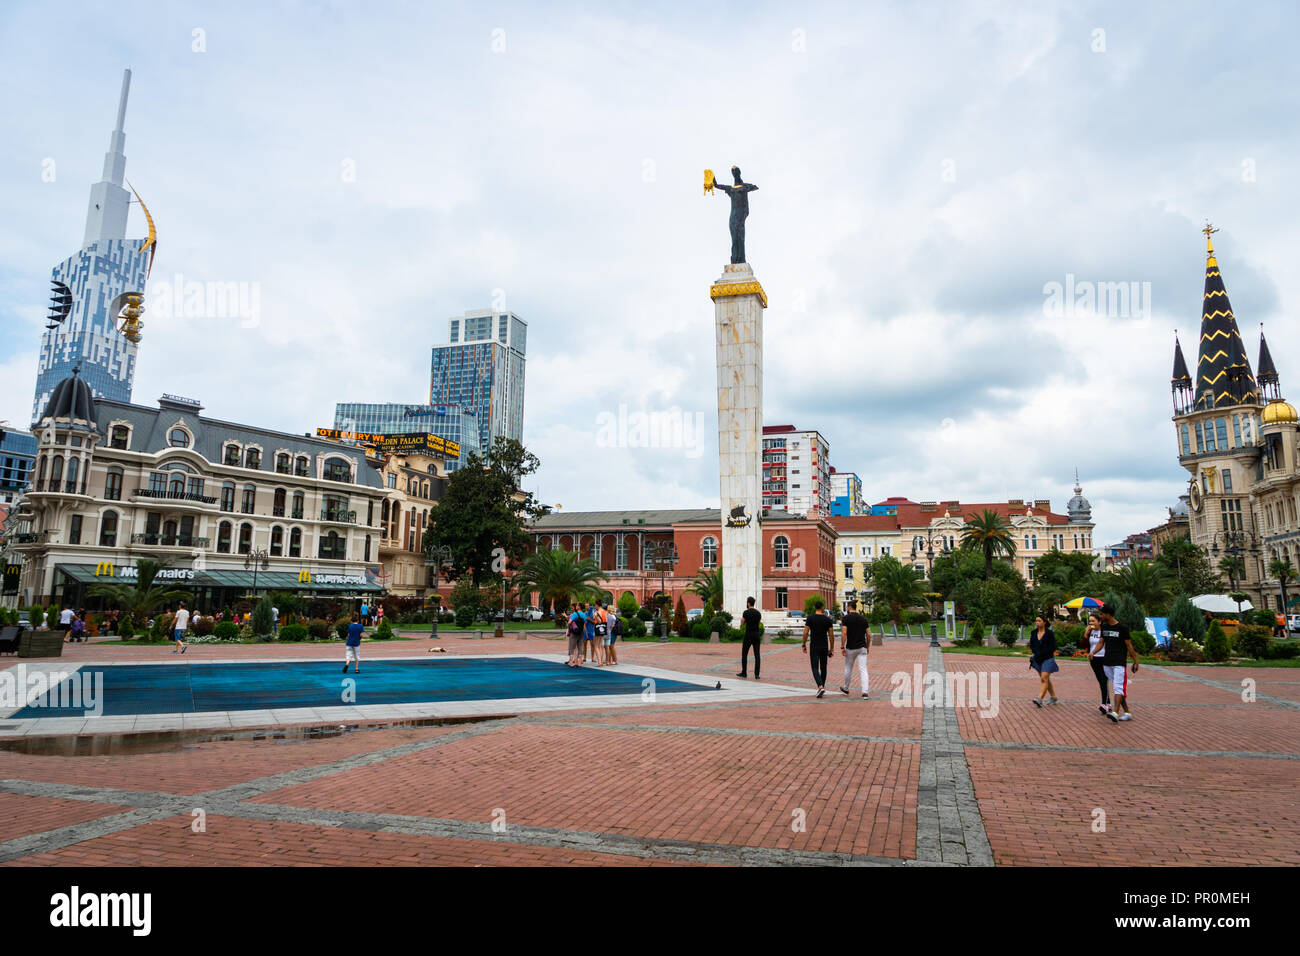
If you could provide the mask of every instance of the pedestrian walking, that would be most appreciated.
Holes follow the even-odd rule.
[[[845,659],[844,681],[840,689],[843,694],[849,695],[853,670],[857,668],[862,699],[868,699],[868,655],[871,636],[868,619],[857,611],[857,600],[850,600],[847,605],[848,609],[841,622],[842,645]]]
[[[1100,653],[1104,654],[1105,673],[1111,685],[1112,709],[1106,711],[1105,716],[1113,722],[1127,721],[1132,719],[1127,700],[1130,682],[1126,670],[1129,655],[1133,656],[1132,671],[1135,675],[1139,668],[1137,653],[1132,644],[1129,629],[1116,620],[1113,607],[1107,603],[1100,610],[1100,619],[1102,623]]]
[[[760,671],[761,665],[760,652],[762,633],[762,616],[755,606],[756,602],[754,597],[750,596],[747,600],[747,608],[742,614],[742,620],[744,627],[742,650],[742,669],[736,676],[743,678],[747,677],[747,666],[749,653],[752,647],[754,658],[754,679],[760,679]]]
[[[342,671],[346,673],[350,662],[354,665],[354,673],[359,673],[359,653],[363,628],[359,614],[353,613],[351,617],[351,622],[348,627],[345,643],[345,661]]]
[[[1031,656],[1030,666],[1040,675],[1040,689],[1038,697],[1034,699],[1035,706],[1042,708],[1045,699],[1048,704],[1054,705],[1058,702],[1052,682],[1051,675],[1060,669],[1055,659],[1056,643],[1054,631],[1050,627],[1045,616],[1040,615],[1035,618],[1029,641]]]
[[[67,642],[84,642],[86,626],[85,624],[84,611],[74,615],[69,634],[67,638]]]
[[[172,653],[185,653],[187,645],[184,639],[189,623],[190,613],[186,608],[184,602],[180,602],[173,621],[173,640],[176,645]]]
[[[360,608],[361,620],[364,626],[369,624],[370,607],[367,601],[362,601]]]
[[[70,607],[64,607],[59,614],[59,630],[62,631],[65,642],[67,641],[75,615],[74,610]]]
[[[833,622],[830,616],[824,613],[824,601],[818,599],[814,605],[814,614],[807,619],[803,633],[802,651],[809,655],[810,663],[819,698],[824,697],[829,657],[833,656],[834,650]],[[811,639],[811,651],[809,647]]]
[[[1099,708],[1099,712],[1104,715],[1111,709],[1111,705],[1109,693],[1109,680],[1105,671],[1105,660],[1103,643],[1101,635],[1101,623],[1098,615],[1094,614],[1088,616],[1088,623],[1084,633],[1088,642],[1089,662],[1100,688],[1101,700]]]
[[[273,621],[273,635],[278,636],[279,612],[278,607],[273,605],[271,610]]]

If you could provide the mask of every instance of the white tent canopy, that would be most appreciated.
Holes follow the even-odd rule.
[[[1239,608],[1244,611],[1253,609],[1253,604],[1248,600],[1243,600],[1239,606],[1228,594],[1206,594],[1193,597],[1190,602],[1199,609],[1213,613],[1237,613]]]

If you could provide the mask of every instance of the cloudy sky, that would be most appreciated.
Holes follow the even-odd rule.
[[[148,204],[160,232],[134,396],[146,404],[165,391],[198,397],[212,416],[299,432],[331,423],[335,401],[426,401],[430,345],[446,342],[449,316],[502,303],[530,323],[524,441],[544,461],[535,490],[569,510],[717,505],[713,312],[707,289],[729,258],[726,198],[701,196],[702,169],[738,165],[761,190],[752,197],[747,255],[766,291],[764,420],[821,430],[836,468],[860,473],[867,500],[1048,498],[1062,511],[1078,467],[1104,543],[1161,522],[1187,480],[1176,459],[1168,384],[1176,328],[1194,364],[1204,262],[1203,221],[1213,220],[1222,271],[1252,357],[1263,321],[1287,391],[1300,381],[1297,273],[1300,73],[1293,47],[1300,21],[1293,4],[1254,4],[1242,14],[1218,4],[718,4],[475,3],[8,3],[0,9],[0,52],[6,65],[0,168],[0,417],[22,424],[29,412],[51,267],[77,249],[113,121],[123,67],[134,71],[126,128],[127,174]],[[156,286],[182,281],[248,283],[259,295],[257,319],[164,312]],[[609,447],[597,424],[620,409],[703,422],[674,447]],[[1137,282],[1126,315],[1099,315],[1085,307],[1054,311],[1045,286]],[[133,210],[129,234],[144,235],[143,216]]]

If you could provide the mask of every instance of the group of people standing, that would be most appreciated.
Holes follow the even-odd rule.
[[[579,601],[567,621],[568,653],[567,667],[579,667],[588,662],[598,666],[618,665],[616,639],[623,635],[623,624],[616,611],[607,607],[603,601],[589,603]]]
[[[1129,629],[1115,618],[1115,607],[1106,604],[1089,617],[1084,636],[1088,642],[1088,658],[1100,690],[1099,712],[1115,723],[1133,719],[1128,704],[1130,682],[1128,668],[1131,658],[1131,671],[1136,675],[1139,665]],[[1029,641],[1031,656],[1030,666],[1040,675],[1040,690],[1033,702],[1038,708],[1059,703],[1051,676],[1060,670],[1055,658],[1057,646],[1054,632],[1045,616],[1036,617]]]

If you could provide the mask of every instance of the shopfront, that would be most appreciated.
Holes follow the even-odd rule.
[[[310,599],[318,598],[345,602],[375,599],[383,595],[385,589],[360,575],[329,573],[266,571],[235,569],[206,569],[162,568],[154,581],[158,587],[183,589],[191,595],[188,603],[191,608],[205,614],[225,609],[251,597],[275,591],[291,593]],[[53,592],[55,602],[95,610],[105,610],[105,599],[86,595],[88,588],[96,582],[134,584],[138,575],[136,567],[100,562],[96,564],[57,564],[54,569]]]

